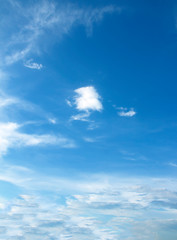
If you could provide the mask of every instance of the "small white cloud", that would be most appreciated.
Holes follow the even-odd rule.
[[[118,112],[118,115],[122,117],[134,117],[132,116],[136,115],[136,113],[132,107],[130,110],[127,110],[127,108],[121,108],[123,107],[119,108],[117,108],[121,110],[122,111]]]
[[[99,95],[96,90],[93,86],[87,86],[89,87],[84,87],[76,89],[75,92],[77,95],[75,97],[75,104],[77,109],[81,111],[87,111],[85,112],[92,111],[101,111],[103,108],[102,104],[100,100],[101,97]]]
[[[70,100],[66,99],[66,102],[68,106],[72,107],[72,104]]]
[[[43,66],[44,65],[33,62],[33,59],[29,59],[31,60],[26,61],[26,63],[24,63],[24,66],[31,69],[35,69],[39,70],[43,68]]]
[[[72,116],[71,119],[72,120],[86,121],[88,121],[88,116],[89,118],[90,114],[89,112],[84,113],[86,112],[80,114],[74,115]]]
[[[58,121],[54,118],[49,118],[48,121],[53,124],[56,124],[57,122]]]
[[[74,91],[76,93],[73,104],[69,101],[68,105],[73,106],[71,105],[75,105],[77,110],[78,110],[83,112],[72,116],[71,119],[72,120],[88,121],[88,117],[90,116],[91,112],[95,111],[99,111],[100,112],[103,108],[102,104],[100,100],[101,98],[94,87],[92,86],[89,86],[85,87],[79,88]]]

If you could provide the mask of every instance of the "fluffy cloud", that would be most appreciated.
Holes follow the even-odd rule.
[[[75,105],[77,110],[81,111],[82,112],[78,114],[71,117],[72,120],[76,120],[87,121],[89,116],[90,116],[91,112],[95,111],[99,111],[100,112],[103,108],[101,101],[101,98],[94,87],[92,86],[86,86],[88,87],[84,87],[76,89],[75,92],[76,94],[74,98],[74,105]]]
[[[81,111],[85,111],[87,112],[91,110],[92,111],[101,111],[103,107],[100,101],[100,97],[96,90],[93,86],[89,86],[87,87],[83,87],[75,90],[75,92],[77,95],[75,97],[75,104],[77,109]]]
[[[48,135],[46,134],[44,135],[28,134],[20,132],[20,125],[16,123],[12,122],[7,122],[9,123],[0,123],[0,143],[1,141],[0,148],[0,155],[5,154],[8,149],[9,148],[25,146],[45,145],[51,145],[49,144],[57,145],[61,147],[66,147],[71,148],[69,147],[74,147],[74,143],[70,140],[66,138],[60,136]]]

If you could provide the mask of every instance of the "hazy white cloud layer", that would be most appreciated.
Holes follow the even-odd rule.
[[[34,239],[39,240],[50,239],[59,239],[90,240],[95,239],[106,240],[110,239],[137,240],[150,240],[154,239],[161,240],[168,240],[170,231],[170,240],[176,240],[177,228],[177,195],[176,191],[177,183],[175,179],[155,179],[149,178],[145,179],[131,178],[118,178],[106,176],[89,176],[86,178],[74,179],[51,178],[43,176],[34,176],[30,170],[18,167],[6,168],[6,172],[1,170],[1,179],[6,174],[6,181],[10,182],[26,189],[27,194],[10,201],[7,201],[0,198],[0,238],[5,239]],[[41,191],[46,191],[45,197],[37,193],[38,189]],[[29,194],[30,187],[33,191],[33,195]],[[46,193],[49,192],[50,196]]]
[[[61,1],[57,4],[52,1],[38,1],[32,6],[28,6],[28,3],[18,2],[20,1],[9,1],[9,8],[13,9],[13,15],[7,16],[2,17],[2,22],[7,22],[11,19],[20,19],[20,24],[13,26],[13,32],[7,30],[8,36],[6,40],[6,44],[1,49],[1,55],[2,57],[1,62],[5,64],[12,64],[20,60],[25,60],[29,56],[33,54],[41,54],[41,47],[46,43],[48,38],[52,35],[57,35],[57,39],[59,40],[64,36],[62,35],[68,34],[73,27],[79,25],[84,25],[89,36],[92,32],[93,23],[97,23],[101,21],[105,14],[109,14],[113,12],[119,12],[122,10],[118,7],[115,7],[111,5],[100,8],[80,8],[76,5],[72,4],[66,4],[64,5]],[[42,65],[35,63],[31,62],[27,62],[24,66],[31,68],[40,69]],[[0,44],[4,44],[4,37],[3,40]],[[45,36],[46,41],[43,40]]]

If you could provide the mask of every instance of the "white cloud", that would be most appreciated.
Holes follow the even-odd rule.
[[[131,108],[129,109],[125,107],[118,107],[114,104],[115,105],[111,105],[117,110],[118,110],[118,115],[122,117],[132,117],[138,113],[133,109],[135,108]]]
[[[30,51],[31,50],[29,46],[25,48],[26,49],[16,51],[16,52],[6,56],[5,59],[5,63],[8,65],[12,64],[24,58]]]
[[[72,104],[70,100],[66,99],[66,102],[68,106],[72,107]]]
[[[72,105],[75,105],[77,110],[81,111],[81,113],[74,115],[71,117],[71,121],[72,120],[89,121],[88,118],[93,111],[98,111],[100,112],[103,108],[101,101],[101,98],[94,87],[92,86],[89,86],[85,87],[79,88],[74,91],[76,94],[74,98],[74,101]]]
[[[39,70],[43,68],[43,66],[44,65],[33,62],[33,59],[31,59],[29,60],[24,63],[24,66],[31,69],[35,69]]]
[[[6,153],[9,148],[13,148],[26,146],[45,145],[57,145],[61,147],[71,148],[75,146],[75,144],[69,139],[65,138],[61,136],[49,135],[46,134],[42,135],[30,134],[22,133],[20,130],[20,125],[16,123],[12,122],[7,122],[9,123],[0,123],[0,143],[1,141],[0,148],[0,155],[2,155]]]
[[[87,112],[92,111],[101,111],[103,108],[102,104],[100,100],[101,98],[94,87],[92,86],[88,86],[90,87],[84,87],[76,89],[75,92],[77,95],[75,97],[75,103],[76,107],[78,110]]]
[[[9,107],[9,106],[13,105],[13,111],[14,109],[14,104],[15,106],[15,107],[19,106],[23,107],[21,106],[25,104],[24,101],[23,101],[16,97],[12,96],[10,96],[7,94],[2,90],[0,90],[0,105],[1,115],[3,111],[4,113],[5,111],[4,112],[5,108]],[[2,122],[2,117],[1,120]]]
[[[3,55],[5,60],[5,64],[12,64],[20,60],[25,59],[28,55],[33,54],[38,54],[41,50],[41,46],[48,41],[43,41],[44,37],[48,38],[52,35],[57,35],[57,40],[61,39],[63,35],[68,34],[73,27],[79,25],[84,25],[88,34],[90,35],[92,31],[93,23],[97,23],[101,21],[106,14],[110,14],[114,12],[119,12],[122,10],[118,7],[111,6],[107,6],[100,8],[80,8],[73,4],[56,4],[53,2],[45,0],[47,1],[39,1],[35,4],[29,5],[25,7],[17,1],[11,1],[9,8],[12,8],[10,18],[13,18],[13,13],[16,19],[19,18],[21,22],[12,30],[16,31],[10,33],[6,42],[4,42],[4,47],[1,51],[5,50]],[[8,20],[6,15],[4,20],[12,22],[12,19]],[[35,64],[31,65],[27,64],[33,68],[38,66]],[[41,37],[43,38],[41,42]],[[19,49],[19,45],[21,46]]]
[[[77,95],[75,97],[75,104],[77,109],[81,111],[87,111],[85,112],[94,111],[101,111],[103,108],[102,104],[100,100],[101,98],[94,87],[93,86],[89,86],[87,87],[83,87],[75,90],[75,92]]]
[[[7,97],[5,98],[0,97],[0,108],[2,108],[10,105],[17,104],[19,102],[18,99],[14,98]]]
[[[175,163],[171,163],[173,162],[169,163],[169,165],[173,167],[177,167],[177,164]]]
[[[0,108],[1,122],[10,121],[12,121],[12,115],[14,120],[19,113],[21,111],[26,111],[30,112],[36,116],[36,115],[47,120],[48,121],[53,124],[55,124],[57,123],[57,119],[53,117],[48,117],[53,115],[49,112],[47,112],[37,105],[28,101],[12,96],[10,96],[4,92],[5,91],[0,90]],[[25,125],[28,122],[37,122],[35,121],[27,121],[29,120],[25,121]],[[23,117],[27,116],[23,114]],[[38,121],[37,121],[38,123],[40,122]]]
[[[78,114],[72,116],[71,119],[72,120],[77,120],[85,122],[89,121],[88,120],[89,115],[90,117],[90,112],[88,112],[84,113],[86,112]]]
[[[130,110],[127,110],[127,108],[121,108],[123,107],[119,108],[118,109],[122,110],[118,112],[118,115],[122,117],[134,117],[132,116],[136,115],[136,113],[132,107]]]
[[[87,240],[97,239],[101,240],[126,239],[136,240],[147,239],[155,239],[156,233],[158,233],[158,239],[166,240],[170,238],[162,238],[164,232],[170,235],[172,240],[174,240],[177,233],[177,224],[176,220],[177,214],[177,198],[176,189],[177,183],[176,179],[128,178],[122,178],[106,176],[88,176],[87,178],[73,179],[64,179],[57,177],[50,178],[36,174],[36,178],[29,170],[18,167],[13,167],[5,173],[9,176],[3,180],[9,181],[13,184],[23,187],[23,194],[14,200],[8,201],[0,199],[0,204],[4,207],[1,211],[0,224],[0,238],[5,240],[10,238],[17,239],[20,237],[27,240],[32,238],[36,240],[60,239]],[[40,195],[36,190],[42,191],[47,189],[50,194]],[[4,165],[0,170],[0,179],[3,178]],[[30,195],[29,189],[30,185],[32,190],[33,195]],[[15,175],[16,171],[19,175]],[[28,193],[24,193],[26,189]]]
[[[49,118],[48,121],[53,124],[56,124],[57,122],[56,118]]]

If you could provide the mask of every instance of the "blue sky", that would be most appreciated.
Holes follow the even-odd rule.
[[[177,240],[177,177],[177,146],[176,142],[177,132],[176,95],[177,59],[177,3],[173,1],[119,1],[58,1],[36,0],[32,1],[12,0],[1,0],[0,45],[0,135],[0,239],[83,240],[97,239],[104,240],[118,239],[125,240]]]

